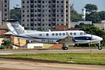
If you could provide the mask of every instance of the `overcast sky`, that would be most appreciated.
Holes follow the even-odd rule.
[[[78,13],[82,13],[82,9],[85,5],[89,3],[90,4],[94,4],[98,6],[98,11],[103,11],[104,10],[105,12],[105,0],[70,0],[72,5],[74,2],[74,7],[75,9]],[[19,4],[21,8],[21,0],[10,0],[10,9],[13,9],[13,6],[16,6],[16,4]]]

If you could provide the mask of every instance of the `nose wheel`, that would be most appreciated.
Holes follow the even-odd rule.
[[[99,46],[98,49],[101,50],[102,50],[102,46]]]
[[[102,46],[100,45],[100,41],[99,44],[98,49],[101,50],[102,50]]]

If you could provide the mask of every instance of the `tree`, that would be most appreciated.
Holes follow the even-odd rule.
[[[101,21],[101,19],[98,12],[91,12],[90,14],[86,14],[86,21],[92,21],[94,23],[100,23]]]
[[[80,17],[82,17],[82,14],[78,14],[77,11],[73,10],[71,12],[71,22],[83,21],[81,20],[84,20]]]
[[[101,11],[100,13],[99,11],[99,15],[101,19],[101,20],[105,20],[105,11]]]
[[[88,27],[92,26],[92,24],[88,24],[80,23],[79,25],[75,25],[75,28],[79,28]]]
[[[97,5],[91,4],[86,4],[85,9],[86,7],[86,12],[90,12],[90,13],[98,10],[98,9]]]
[[[0,49],[7,49],[7,47],[3,45],[2,46],[1,44]]]
[[[14,9],[11,9],[10,12],[10,19],[18,19],[20,24],[21,24],[21,8],[16,7],[18,6],[18,3],[15,8],[14,6]]]
[[[80,30],[86,31],[84,32],[95,35],[102,37],[105,33],[105,32],[104,32],[99,28],[95,26],[90,26],[92,27],[84,27]]]
[[[2,43],[3,41],[2,46],[6,46],[8,49],[12,49],[12,45],[10,44],[13,43],[9,40],[3,40]]]
[[[30,30],[30,28],[29,27],[25,27],[24,26],[25,30]]]
[[[99,28],[95,26],[90,26],[92,27],[83,27],[81,30],[85,31],[86,33],[99,36],[103,38],[102,45],[103,47],[105,44],[105,32],[100,29]]]

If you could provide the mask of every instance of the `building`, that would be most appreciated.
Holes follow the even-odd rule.
[[[96,23],[93,25],[105,31],[105,24],[100,23]]]
[[[6,31],[4,30],[0,30],[0,39],[2,37],[5,32],[6,34]]]
[[[92,24],[92,21],[79,21],[77,22],[70,22],[70,26],[71,28],[75,28],[75,25],[79,25],[81,23],[88,24]]]
[[[7,29],[8,30],[7,24],[5,23],[2,24],[4,25],[0,25],[0,30],[4,30]]]
[[[105,24],[105,20],[102,20],[102,24]]]
[[[64,31],[69,29],[69,26],[65,25],[57,25],[56,28],[56,30],[61,30],[59,31],[63,30],[64,30]]]
[[[12,43],[12,45],[15,45],[20,47],[21,46],[27,45],[26,44],[26,40],[20,39],[19,38],[12,35],[11,32],[6,32],[8,33],[4,33],[4,40],[5,40],[9,39]]]
[[[40,30],[38,29],[44,30],[55,29],[56,27],[56,25],[66,25],[70,26],[70,0],[21,0],[22,2],[20,3],[22,3],[21,7],[22,5],[21,14],[22,19],[21,22],[22,26],[27,27],[28,27],[33,30]]]
[[[10,0],[0,0],[0,6],[1,4],[0,9],[0,25],[3,25],[4,24],[2,20],[7,19],[11,18],[10,17],[9,12],[10,10],[9,9],[10,5],[9,7],[10,3]]]
[[[105,20],[101,20],[103,21],[100,23],[93,23],[94,25],[95,26],[101,29],[105,32]]]
[[[84,7],[82,10],[82,19],[85,20],[86,16],[86,9]]]

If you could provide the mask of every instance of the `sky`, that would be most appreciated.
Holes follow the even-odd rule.
[[[105,0],[70,0],[71,4],[75,3],[74,4],[74,8],[78,13],[82,13],[82,8],[87,4],[93,4],[97,5],[98,9],[98,11],[105,11]],[[16,6],[16,4],[19,4],[21,8],[21,0],[10,0],[10,9],[13,9],[13,6]]]

